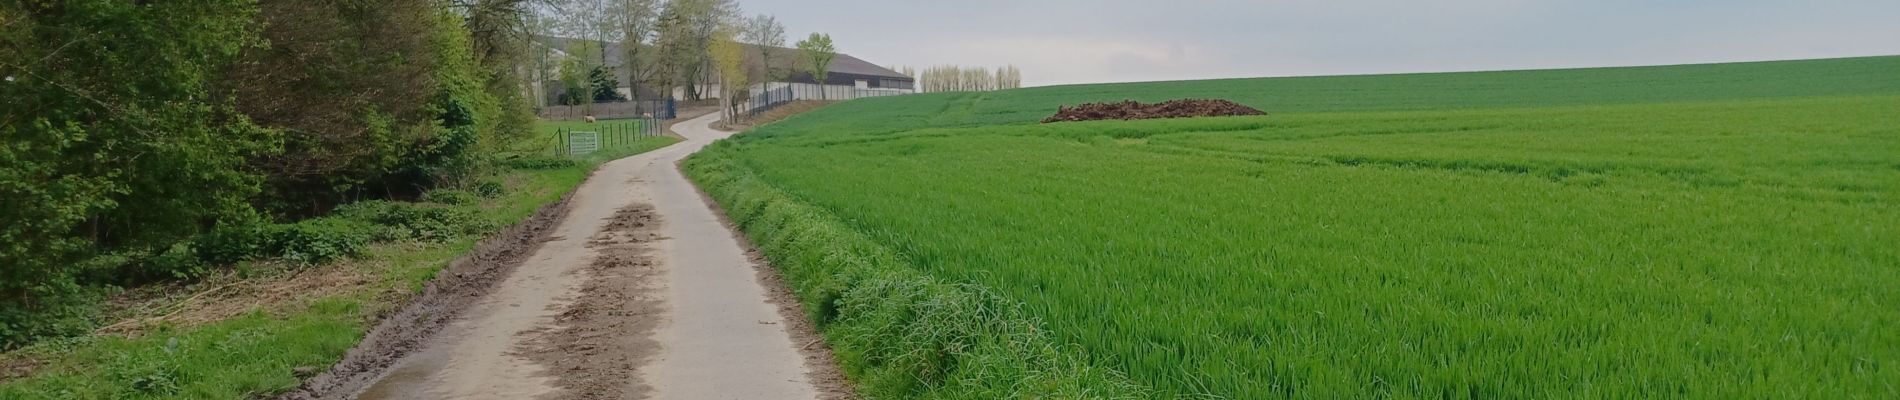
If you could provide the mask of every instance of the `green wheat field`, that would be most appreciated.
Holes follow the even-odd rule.
[[[762,127],[714,146],[685,165],[789,278],[864,394],[881,397],[957,398],[1050,397],[1279,399],[1284,398],[1900,398],[1900,57],[1656,67],[1140,83],[904,96],[847,102]],[[1226,98],[1269,112],[1266,117],[1037,124],[1061,105],[1127,99],[1154,101],[1177,98]]]

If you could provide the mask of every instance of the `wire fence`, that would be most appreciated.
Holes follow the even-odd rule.
[[[550,139],[554,145],[554,154],[558,156],[581,156],[597,152],[627,147],[663,134],[664,120],[659,118],[638,118],[627,120],[614,120],[604,121],[585,128],[565,128],[557,129]]]
[[[764,112],[793,101],[804,100],[824,100],[837,101],[910,94],[915,91],[902,89],[878,89],[839,85],[822,85],[802,83],[773,83],[754,87],[754,91],[759,93],[736,106],[740,113],[748,115]]]
[[[543,119],[560,120],[579,120],[589,116],[601,119],[634,119],[651,117],[663,120],[676,118],[678,105],[672,100],[660,99],[662,100],[648,100],[601,103],[586,105],[550,105],[542,108],[539,114]]]

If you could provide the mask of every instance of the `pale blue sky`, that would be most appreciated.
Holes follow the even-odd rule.
[[[812,31],[830,32],[843,51],[882,65],[1019,65],[1028,85],[1272,76],[1317,75],[1671,64],[1900,54],[1900,0],[1716,1],[1549,0],[1545,1],[1481,0],[1435,1],[1374,0],[1352,1],[1300,0],[1241,1],[1229,0],[1023,0],[830,0],[739,0],[748,13],[773,13],[785,24],[794,40]]]

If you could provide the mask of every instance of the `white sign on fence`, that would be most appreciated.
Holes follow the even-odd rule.
[[[578,131],[576,132],[570,132],[568,136],[570,155],[584,155],[592,153],[600,149],[600,138],[597,132]]]

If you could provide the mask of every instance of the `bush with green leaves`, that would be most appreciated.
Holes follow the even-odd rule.
[[[270,242],[268,224],[254,223],[223,223],[209,232],[196,238],[193,244],[199,257],[207,264],[216,265],[231,265],[263,255]]]
[[[426,192],[421,200],[426,202],[449,205],[462,205],[474,203],[478,201],[478,196],[468,191],[449,189],[439,189]]]
[[[276,153],[279,147],[277,133],[254,125],[235,109],[233,98],[213,84],[243,49],[258,43],[254,1],[214,0],[183,2],[131,2],[111,0],[64,0],[51,2],[5,2],[0,7],[0,74],[9,78],[0,84],[0,155],[0,267],[0,326],[20,327],[41,324],[38,312],[57,314],[86,290],[73,277],[77,265],[90,255],[115,249],[162,248],[198,233],[209,221],[250,211],[249,198],[258,192],[263,176],[245,167],[248,160]],[[0,348],[17,344],[49,330],[29,328],[0,329]]]
[[[475,185],[471,190],[476,195],[486,199],[491,199],[498,198],[505,194],[505,187],[502,183],[493,181],[484,181]]]
[[[471,34],[474,16],[459,14],[453,5],[438,0],[184,1],[61,0],[0,3],[0,147],[0,348],[16,346],[41,336],[83,332],[68,323],[100,287],[194,278],[246,260],[282,256],[299,263],[325,262],[357,253],[370,238],[385,236],[430,240],[485,230],[482,221],[447,211],[424,211],[389,230],[367,223],[321,219],[285,225],[267,223],[317,217],[339,204],[362,199],[412,197],[436,187],[461,185],[486,165],[500,143],[523,135],[529,118],[507,48],[508,33],[497,29]],[[485,21],[508,21],[507,11],[477,10]],[[464,193],[434,199],[447,203],[467,203]]]
[[[506,168],[521,170],[550,170],[576,167],[578,163],[572,159],[546,156],[521,156],[519,157],[509,158],[498,161],[499,165]]]
[[[271,255],[299,265],[315,265],[360,255],[377,236],[378,228],[362,221],[340,218],[318,218],[291,224],[275,225],[270,230],[268,250]]]
[[[262,201],[275,215],[314,216],[338,204],[360,199],[412,196],[438,185],[458,183],[476,170],[498,142],[506,108],[522,104],[504,104],[488,90],[490,73],[478,65],[470,34],[462,25],[462,18],[435,0],[394,0],[370,2],[331,0],[263,2],[258,17],[267,27],[260,32],[272,45],[248,50],[229,78],[238,91],[239,109],[259,124],[284,129],[287,151],[254,164],[270,176]]]
[[[158,279],[193,279],[201,277],[210,272],[210,266],[203,261],[203,257],[199,255],[195,244],[191,242],[179,242],[155,254],[141,263],[140,272]]]
[[[441,241],[469,234],[483,233],[495,229],[495,223],[481,216],[472,210],[424,204],[381,201],[367,201],[352,204],[339,208],[332,214],[336,218],[344,218],[378,226],[375,239],[385,241],[416,240],[421,241]]]

